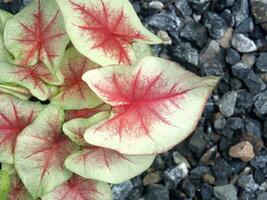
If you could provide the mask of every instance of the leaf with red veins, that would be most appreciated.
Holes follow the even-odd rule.
[[[4,36],[5,46],[14,57],[14,63],[18,65],[25,66],[31,66],[36,64],[41,61],[45,63],[50,69],[57,67],[64,53],[64,51],[69,41],[68,37],[65,31],[63,20],[58,7],[54,0],[36,0],[33,2],[8,21],[5,29]]]
[[[73,109],[77,110],[84,109],[93,108],[103,103],[90,89],[87,85],[82,79],[82,75],[88,70],[98,68],[99,66],[80,54],[73,48],[67,50],[62,61],[60,65],[60,69],[63,75],[64,79],[64,83],[60,86],[59,90],[60,90],[59,94],[51,101],[53,101],[61,105],[64,109],[69,110],[73,110]]]
[[[0,94],[0,153],[0,162],[11,164],[13,164],[14,151],[16,140],[18,136],[24,129],[26,127],[32,123],[32,122],[38,114],[38,112],[44,107],[39,104],[26,101],[18,99],[18,98],[7,95]]]
[[[77,146],[65,137],[61,130],[61,125],[64,115],[63,111],[53,105],[49,105],[41,112],[33,123],[22,131],[17,140],[15,151],[15,167],[25,186],[34,198],[41,196],[51,191],[61,184],[68,180],[71,177],[72,173],[64,167],[64,159],[73,152],[77,150]]]
[[[72,178],[65,183],[61,185],[53,191],[50,193],[42,197],[42,200],[94,200],[112,200],[112,195],[111,190],[108,184],[92,180],[88,180],[78,176],[74,175]]]
[[[3,10],[0,10],[0,62],[8,62],[9,60],[9,54],[4,45],[3,34],[4,29],[8,20],[12,17],[12,14],[9,13]]]
[[[8,85],[12,85],[16,84],[25,88],[29,90],[33,96],[34,96],[43,101],[48,99],[50,95],[50,89],[47,83],[50,83],[55,81],[54,77],[50,72],[44,65],[40,63],[34,66],[30,67],[21,67],[17,66],[7,63],[2,63],[0,68],[0,72],[1,76],[0,79],[0,83],[6,84]]]
[[[91,117],[87,119],[82,119],[80,118],[71,120],[63,125],[63,132],[73,141],[84,147],[83,150],[74,153],[67,158],[65,162],[66,167],[75,173],[83,177],[91,179],[99,180],[105,182],[117,184],[127,180],[139,174],[149,168],[153,161],[155,157],[154,155],[140,155],[136,156],[132,155],[124,155],[112,150],[99,147],[89,146],[84,139],[84,133],[89,127],[93,126],[106,119],[110,116],[110,112],[100,112]]]
[[[85,138],[88,143],[94,145],[112,149],[124,154],[147,154],[160,153],[166,151],[177,144],[188,136],[195,128],[202,113],[206,101],[219,79],[215,77],[209,77],[201,78],[185,70],[178,64],[161,58],[151,57],[145,57],[139,64],[132,68],[117,66],[111,66],[88,71],[83,77],[93,91],[104,101],[113,107],[113,113],[110,118],[88,129],[85,134]]]
[[[59,6],[64,18],[66,29],[71,40],[76,49],[95,62],[103,66],[108,65],[121,63],[122,64],[132,64],[135,60],[135,55],[132,46],[133,43],[137,41],[150,44],[160,43],[161,40],[144,28],[141,22],[135,12],[132,6],[128,0],[56,0]]]
[[[9,193],[8,198],[10,200],[33,200],[31,196],[17,175],[13,175],[12,177],[11,175],[11,189]]]

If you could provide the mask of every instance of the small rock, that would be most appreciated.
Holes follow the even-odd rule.
[[[242,53],[244,53],[253,52],[257,50],[257,46],[255,45],[254,41],[245,36],[244,34],[236,33],[235,35],[234,33],[231,41],[233,47],[238,51]]]
[[[220,53],[221,49],[218,43],[214,40],[209,40],[206,44],[204,48],[202,49],[200,53],[200,56],[199,61],[201,65],[206,64],[210,65],[217,57],[218,54]]]
[[[217,186],[213,188],[214,192],[214,195],[220,200],[238,200],[237,195],[237,190],[234,185],[230,184],[227,185]]]
[[[176,188],[178,184],[182,179],[186,177],[188,173],[188,169],[185,163],[184,163],[179,164],[179,165],[172,169],[168,169],[165,171],[164,172],[164,179],[167,187],[170,188]]]
[[[216,115],[216,120],[214,122],[214,127],[216,130],[220,130],[224,128],[226,124],[226,120],[222,115],[218,115],[217,117]]]
[[[263,151],[252,160],[251,163],[252,166],[257,169],[263,169],[267,168],[267,150],[266,150],[264,151]]]
[[[161,13],[154,15],[147,19],[146,23],[151,27],[166,31],[178,31],[183,25],[184,24],[182,20],[178,17],[173,15],[174,14],[166,13]]]
[[[195,66],[195,67],[198,66],[198,62],[199,58],[198,51],[192,47],[190,43],[186,42],[180,42],[178,45],[174,46],[171,50],[172,55],[176,60],[182,64],[186,65]]]
[[[235,106],[237,97],[237,93],[234,91],[230,91],[223,95],[219,102],[219,109],[222,114],[226,117],[229,117],[233,115],[234,113]]]
[[[215,175],[217,180],[223,180],[227,178],[231,175],[232,171],[231,166],[223,159],[217,159],[212,167],[212,171],[214,175]]]
[[[199,157],[201,156],[204,151],[206,147],[206,142],[203,137],[204,134],[202,130],[196,129],[195,133],[192,136],[188,144],[188,148],[192,151]]]
[[[255,101],[254,105],[257,111],[261,114],[267,114],[267,91],[263,91],[265,92],[258,93],[254,98],[254,103]]]
[[[185,163],[188,169],[189,167],[190,169],[190,164],[185,157],[178,152],[179,151],[174,151],[172,155],[174,163],[177,165],[182,164],[180,163]]]
[[[205,182],[212,185],[215,183],[215,177],[210,174],[204,174],[203,178],[204,182]]]
[[[247,162],[253,159],[255,155],[254,152],[253,147],[251,143],[247,141],[243,141],[245,142],[241,142],[231,147],[229,151],[229,155],[234,158],[238,158],[245,162]]]
[[[242,58],[242,62],[246,64],[250,67],[251,67],[255,64],[256,58],[255,54],[253,53],[246,53],[248,54],[243,54]]]
[[[251,0],[252,11],[255,18],[258,24],[259,23],[260,23],[263,29],[264,28],[267,32],[267,1],[265,0]]]
[[[212,186],[209,185],[205,183],[201,185],[201,191],[200,189],[202,200],[211,200],[213,195],[213,190]]]
[[[209,8],[211,1],[212,0],[188,0],[188,2],[190,6],[196,13],[201,14],[205,13]]]
[[[235,33],[249,33],[253,32],[254,28],[254,26],[253,19],[250,17],[246,18],[237,28],[236,30],[235,28]]]
[[[194,185],[187,179],[186,178],[183,182],[182,187],[183,191],[187,194],[188,197],[192,198],[194,197],[196,193],[196,189]]]
[[[221,17],[225,20],[227,27],[234,27],[235,23],[235,21],[234,17],[229,9],[225,9],[221,14]]]
[[[255,192],[259,187],[259,186],[254,180],[253,176],[251,175],[242,175],[238,180],[238,186],[248,192]]]
[[[246,64],[242,62],[239,62],[232,66],[232,71],[233,75],[244,81],[244,82],[248,88],[251,93],[257,93],[264,90],[266,87],[266,86],[262,79],[256,75],[254,71]]]
[[[259,71],[263,72],[267,72],[267,52],[264,52],[260,53],[260,54],[256,61],[256,66]]]
[[[238,52],[235,50],[231,48],[228,48],[226,51],[226,55],[225,60],[228,64],[233,65],[240,61],[240,57],[241,58]]]
[[[167,32],[165,31],[160,30],[157,35],[162,41],[162,44],[167,45],[171,45],[172,44],[172,40]]]
[[[170,199],[169,195],[169,191],[165,186],[158,184],[151,184],[153,185],[149,185],[147,195],[146,193],[146,198],[144,199],[149,200],[168,200]]]
[[[233,7],[232,8],[232,12],[235,18],[236,23],[236,27],[237,26],[244,20],[249,16],[249,4],[248,0],[236,0]]]
[[[239,199],[242,200],[255,200],[256,199],[256,195],[253,193],[245,191],[242,191],[239,195]]]
[[[175,6],[181,15],[185,18],[189,17],[190,15],[191,17],[192,11],[192,10],[188,4],[188,1],[186,0],[175,0],[174,3]]]
[[[225,22],[223,18],[217,14],[213,12],[209,12],[204,15],[204,25],[208,30],[209,33],[214,39],[218,39],[223,37],[226,31],[227,27]]]
[[[241,114],[251,110],[252,107],[254,102],[253,101],[253,96],[252,94],[245,90],[238,90],[237,93],[237,98],[236,102],[235,113]]]
[[[214,158],[217,152],[217,145],[216,145],[212,147],[207,151],[206,150],[205,154],[203,154],[200,160],[200,162],[206,164],[213,158]]]
[[[240,139],[242,141],[248,141],[252,144],[253,148],[253,149],[255,153],[256,154],[260,153],[263,147],[264,147],[263,142],[261,139],[262,138],[257,137],[256,135],[247,133],[243,133]]]
[[[262,131],[261,124],[258,120],[248,117],[246,117],[245,121],[244,119],[245,131],[246,133],[255,135],[256,136],[259,138],[261,138],[262,134]]]
[[[233,29],[232,28],[228,28],[225,33],[223,37],[217,40],[217,41],[221,47],[225,48],[229,48],[231,45],[231,40],[233,32]]]
[[[226,123],[228,127],[234,130],[240,129],[244,127],[243,119],[239,117],[230,117],[232,118],[228,118]]]
[[[192,44],[196,44],[200,48],[204,46],[208,38],[207,32],[204,26],[203,26],[199,23],[194,21],[190,21],[190,22],[186,24],[184,28],[181,30],[180,35],[180,36],[188,41]]]
[[[257,196],[257,200],[266,200],[267,198],[267,192],[264,192],[262,193]]]
[[[126,199],[133,188],[133,186],[131,182],[132,181],[127,181],[125,182],[124,182],[120,184],[114,185],[112,188],[112,190],[113,200],[124,200]]]
[[[161,181],[161,179],[162,179],[159,171],[154,171],[156,172],[153,172],[146,174],[143,180],[143,183],[145,186],[151,184],[157,183]]]
[[[160,10],[160,11],[163,10],[164,6],[164,4],[160,1],[153,1],[149,3],[149,7],[153,9]]]
[[[207,166],[203,165],[199,165],[190,171],[190,175],[189,177],[191,182],[198,184],[200,183],[201,179],[206,172],[207,174],[210,170],[211,169]]]

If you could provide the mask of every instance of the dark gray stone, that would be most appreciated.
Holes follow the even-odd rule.
[[[112,188],[112,190],[113,200],[125,200],[128,196],[132,190],[134,186],[133,186],[131,181],[127,181],[125,182],[124,182],[120,184],[114,185]]]
[[[193,66],[198,66],[198,62],[199,58],[198,51],[194,48],[192,47],[190,43],[186,42],[181,42],[177,45],[172,47],[171,52],[172,55],[176,60],[182,64]]]
[[[254,16],[258,24],[259,22],[263,28],[267,31],[267,1],[265,0],[251,0],[252,10]]]
[[[237,195],[237,191],[236,187],[232,184],[230,184],[226,185],[218,186],[214,187],[214,195],[220,200],[238,200]]]
[[[254,180],[253,176],[251,175],[242,175],[238,180],[238,186],[248,192],[255,192],[259,187],[259,186]]]
[[[245,90],[238,90],[237,93],[237,98],[236,102],[235,113],[242,114],[246,113],[244,112],[248,112],[250,111],[252,107],[254,102],[253,101],[253,95],[247,91]]]
[[[169,189],[173,189],[177,187],[178,183],[184,178],[187,176],[188,172],[188,171],[187,167],[185,163],[182,163],[177,166],[171,169],[166,169],[168,170],[164,171],[163,177],[166,185]]]
[[[256,194],[250,192],[244,191],[243,190],[239,196],[239,199],[242,200],[255,200],[256,198]]]
[[[257,199],[258,200],[266,200],[267,198],[267,192],[263,192],[263,193],[258,194]]]
[[[216,130],[220,130],[224,128],[226,124],[226,120],[221,114],[214,122],[214,127]]]
[[[258,137],[259,138],[261,138],[262,134],[261,127],[261,125],[259,121],[255,119],[247,117],[244,121],[245,129],[246,133],[254,135]]]
[[[208,35],[206,30],[204,26],[203,26],[199,23],[194,21],[190,21],[190,22],[186,24],[184,28],[181,30],[180,34],[181,38],[183,38],[190,42],[191,44],[196,45],[199,47],[203,47],[208,39]]]
[[[156,14],[148,18],[146,22],[150,27],[156,28],[161,30],[170,31],[178,31],[183,25],[184,24],[182,20],[178,17],[173,15],[174,14],[168,13],[158,13],[160,14]]]
[[[232,169],[230,165],[224,160],[222,159],[218,159],[218,161],[217,159],[212,167],[212,171],[215,176],[216,176],[217,180],[224,179],[228,178],[231,174],[232,173]]]
[[[191,8],[197,13],[201,14],[206,12],[209,8],[211,1],[212,0],[188,0],[188,2]]]
[[[222,96],[222,97],[218,103],[219,109],[222,114],[226,117],[229,117],[233,115],[234,113],[235,106],[237,97],[237,93],[235,91],[231,91],[229,92],[228,92]]]
[[[188,4],[188,1],[186,0],[175,0],[174,3],[175,6],[180,14],[185,18],[186,18],[192,15],[192,10]]]
[[[257,50],[257,46],[255,45],[254,41],[249,38],[243,34],[239,33],[235,33],[237,34],[233,34],[232,41],[231,39],[232,47],[233,47],[238,51],[242,53],[244,53],[253,52]]]
[[[187,179],[186,178],[183,182],[182,187],[183,191],[187,194],[188,197],[192,198],[194,197],[196,193],[196,189],[194,185],[195,184],[193,184]]]
[[[267,72],[267,52],[263,52],[259,54],[259,56],[256,61],[256,66],[259,71],[263,72]]]
[[[254,105],[257,110],[260,114],[267,114],[267,91],[263,91],[265,92],[262,92],[258,94],[254,97],[254,103],[255,101]]]
[[[153,184],[149,186],[148,189],[145,199],[148,200],[168,200],[170,199],[169,195],[169,191],[165,186],[158,184]]]
[[[247,18],[239,25],[235,31],[235,33],[249,33],[253,32],[254,28],[254,26],[253,19],[250,17]]]
[[[264,151],[262,151],[258,156],[257,154],[251,162],[251,164],[254,168],[259,169],[263,169],[267,168],[267,150]]]
[[[213,195],[213,190],[212,186],[205,183],[203,184],[202,184],[200,192],[201,194],[202,200],[211,200]]]
[[[228,118],[226,123],[228,127],[234,130],[240,129],[244,127],[243,119],[239,117],[230,117],[232,118]]]
[[[190,140],[189,139],[188,148],[192,151],[199,157],[201,156],[205,149],[206,145],[206,141],[205,141],[203,136],[204,134],[202,130],[197,129],[194,133]]]
[[[209,12],[204,15],[204,25],[207,29],[209,33],[214,39],[218,39],[223,37],[226,31],[227,27],[227,26],[223,18],[214,12]]]
[[[255,73],[249,66],[242,62],[239,62],[233,66],[232,67],[232,71],[233,75],[237,77],[245,83],[251,93],[258,93],[266,88],[266,85],[262,79],[258,76]]]
[[[248,0],[236,0],[233,7],[232,8],[232,12],[235,18],[236,23],[236,27],[237,26],[244,20],[249,16],[249,4]]]
[[[238,52],[235,50],[231,48],[230,48],[226,50],[226,55],[225,60],[228,64],[233,65],[238,62],[239,62],[241,58]]]
[[[225,21],[227,26],[230,27],[234,27],[235,23],[235,21],[234,16],[233,16],[231,11],[228,9],[226,9],[220,14],[221,16]]]

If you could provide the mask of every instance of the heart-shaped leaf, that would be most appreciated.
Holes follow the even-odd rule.
[[[21,133],[17,139],[15,151],[15,166],[20,177],[25,186],[34,198],[41,196],[51,191],[61,184],[68,180],[71,177],[72,173],[64,167],[64,162],[66,157],[78,148],[62,133],[61,124],[64,118],[62,110],[53,105],[49,105],[42,111],[31,125],[26,127]]]
[[[112,200],[112,196],[111,191],[108,185],[108,184],[96,181],[84,179],[78,176],[73,175],[70,180],[63,184],[50,193],[41,198],[43,199],[41,200]]]
[[[17,175],[13,175],[12,177],[11,175],[11,189],[8,195],[8,200],[33,200],[31,196]]]
[[[66,45],[70,42],[65,32],[63,20],[58,7],[54,0],[35,0],[30,4],[22,10],[11,19],[7,22],[6,27],[4,32],[4,36],[5,46],[14,57],[13,63],[25,66],[31,66],[36,64],[40,61],[44,62],[50,69],[58,65],[64,53]]]
[[[0,94],[0,153],[0,161],[4,163],[12,164],[17,136],[20,134],[23,129],[32,123],[32,122],[43,107],[40,104],[22,100],[18,99],[18,98],[6,95]]]
[[[93,91],[105,102],[113,106],[113,113],[110,118],[88,129],[85,134],[85,138],[87,142],[93,145],[100,146],[112,149],[124,154],[154,154],[166,151],[187,137],[195,128],[203,110],[206,100],[219,79],[215,77],[209,77],[201,78],[185,70],[177,64],[164,59],[153,57],[146,57],[136,66],[132,68],[124,66],[110,66],[98,69],[88,71],[83,77]]]
[[[35,66],[29,67],[21,67],[6,63],[1,63],[0,72],[1,76],[0,77],[0,82],[4,84],[16,84],[26,88],[30,91],[32,95],[43,101],[48,99],[49,98],[51,93],[51,89],[48,85],[47,83],[53,84],[57,82],[57,81],[47,68],[41,63],[36,64]]]
[[[87,108],[92,108],[102,103],[103,103],[95,94],[95,93],[90,90],[87,85],[82,79],[82,75],[88,70],[98,68],[99,66],[77,52],[74,48],[71,48],[66,51],[63,60],[60,65],[60,69],[64,77],[64,83],[60,87],[60,93],[52,100],[61,105],[65,109],[69,110],[70,109],[75,109],[77,110]]]
[[[131,155],[124,155],[112,150],[99,147],[89,146],[87,144],[84,140],[83,136],[86,129],[108,118],[110,114],[109,112],[100,112],[87,119],[74,119],[64,124],[63,129],[64,133],[72,140],[82,146],[83,146],[83,150],[74,153],[66,159],[65,163],[66,167],[75,173],[81,176],[86,178],[93,179],[116,184],[123,182],[139,174],[147,169],[152,163],[155,157],[154,155],[141,155],[137,156]]]
[[[135,60],[134,52],[131,46],[133,42],[138,41],[151,44],[160,43],[161,40],[144,28],[134,10],[132,6],[128,0],[56,0],[62,12],[68,34],[74,46],[84,55],[102,66],[121,63],[124,64],[132,64]]]

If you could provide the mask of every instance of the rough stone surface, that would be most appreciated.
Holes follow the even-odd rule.
[[[232,91],[227,93],[220,99],[219,103],[219,107],[220,111],[225,117],[229,117],[233,115],[234,113],[235,106],[237,97],[237,93],[234,91]]]
[[[124,182],[120,184],[114,185],[112,188],[112,190],[113,200],[124,200],[129,194],[133,188],[133,183],[132,185],[131,181],[127,181],[125,182]]]
[[[219,186],[214,187],[214,193],[216,197],[220,200],[238,200],[237,195],[237,190],[234,185],[230,184],[227,185]]]
[[[243,34],[237,33],[233,35],[231,42],[232,45],[237,51],[242,53],[253,52],[257,50],[257,46],[255,45],[254,41],[249,38]]]
[[[251,0],[252,10],[253,14],[256,19],[258,23],[260,23],[263,28],[267,31],[267,1],[265,0]]]
[[[255,155],[254,152],[253,147],[251,143],[247,141],[243,141],[245,142],[241,142],[231,147],[229,151],[229,155],[232,157],[241,159],[242,161],[247,162],[253,159]]]
[[[227,27],[227,26],[223,18],[217,14],[213,12],[209,12],[204,15],[204,24],[206,28],[207,28],[209,33],[214,39],[218,39],[223,37],[226,31]]]

